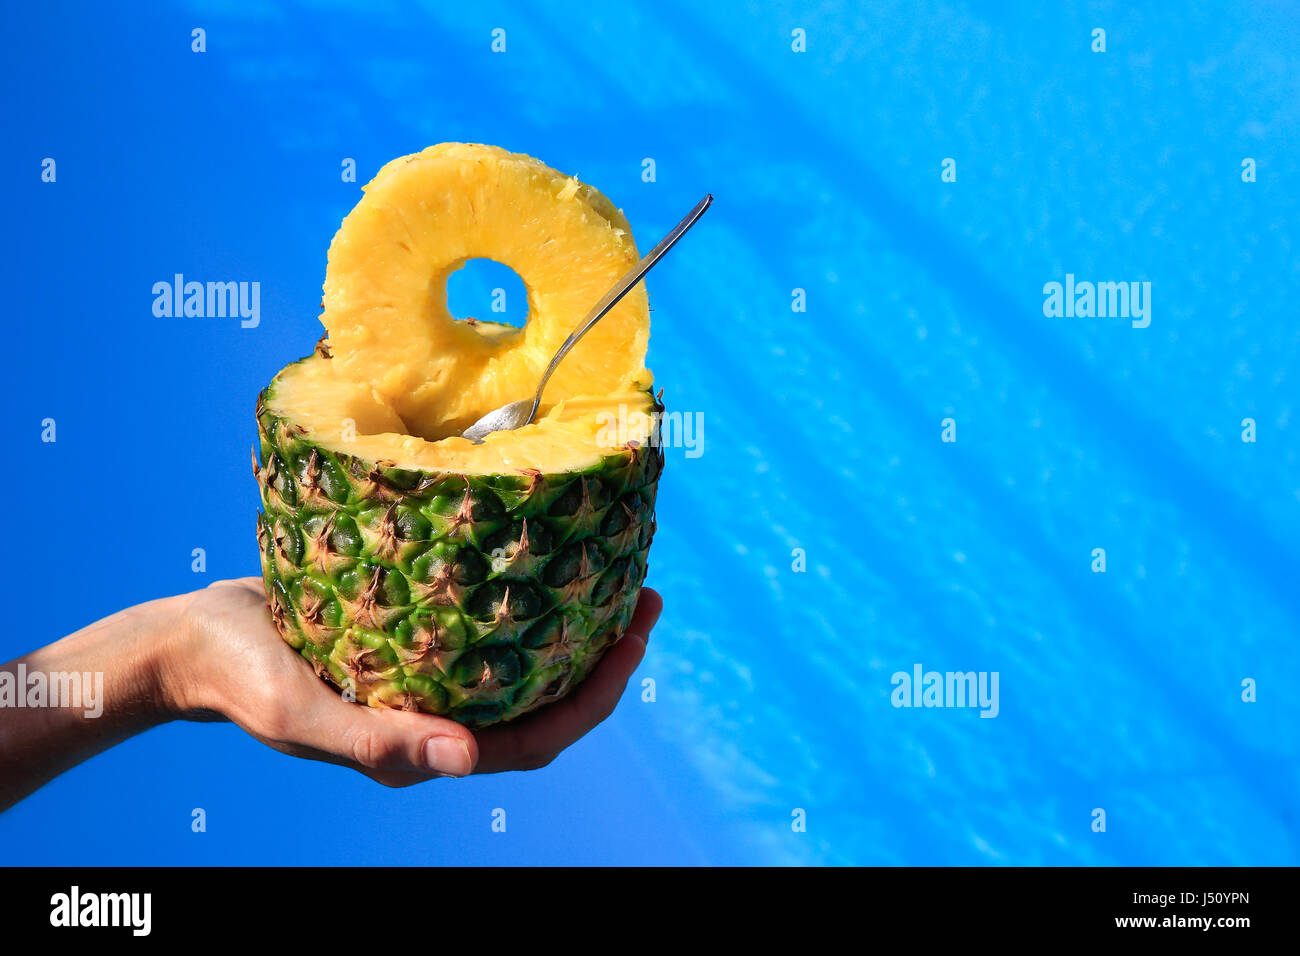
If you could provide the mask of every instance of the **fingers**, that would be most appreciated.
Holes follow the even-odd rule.
[[[632,674],[644,656],[648,635],[662,611],[662,598],[651,589],[643,589],[631,622],[623,637],[607,651],[594,672],[568,697],[518,721],[478,732],[480,754],[476,769],[480,774],[542,767],[604,720],[613,712]]]
[[[646,648],[646,638],[629,631],[605,656],[595,674],[574,693],[570,707],[561,714],[553,735],[559,737],[560,745],[556,751],[564,749],[611,715],[620,699],[628,681],[643,658]]]
[[[637,605],[632,618],[625,633],[631,633],[639,635],[646,641],[652,629],[662,613],[663,605],[662,596],[656,591],[650,588],[643,588],[640,593]]]

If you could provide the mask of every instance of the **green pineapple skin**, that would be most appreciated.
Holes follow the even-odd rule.
[[[605,456],[598,466],[575,473],[479,476],[413,471],[326,450],[303,428],[273,412],[276,379],[260,394],[256,408],[261,450],[254,463],[263,509],[257,516],[257,535],[271,615],[284,639],[310,661],[319,675],[367,704],[437,714],[476,728],[512,719],[564,696],[584,679],[628,626],[644,576],[655,526],[654,503],[664,457],[657,441]]]

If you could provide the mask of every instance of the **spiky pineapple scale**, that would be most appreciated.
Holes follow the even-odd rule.
[[[263,572],[275,621],[285,638],[330,681],[353,692],[360,702],[445,715],[475,728],[511,719],[561,696],[583,679],[629,622],[642,581],[654,525],[655,492],[664,457],[657,446],[630,447],[605,457],[593,468],[566,474],[464,475],[401,469],[324,448],[307,430],[275,412],[275,381],[260,396],[257,411],[261,448],[256,467],[264,512],[257,517]]]

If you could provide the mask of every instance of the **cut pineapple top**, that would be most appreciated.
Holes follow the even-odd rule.
[[[404,469],[472,475],[506,475],[535,470],[547,475],[583,471],[601,464],[603,457],[633,442],[642,447],[651,442],[656,404],[650,393],[649,375],[635,376],[609,395],[577,396],[549,406],[543,405],[535,422],[518,430],[492,433],[479,446],[457,435],[433,442],[413,434],[395,408],[373,387],[338,374],[337,361],[318,353],[282,370],[269,389],[265,400],[275,414],[307,430],[314,442],[331,451],[373,461],[388,461]]]
[[[634,288],[564,359],[549,382],[542,402],[547,418],[535,429],[495,435],[479,447],[455,436],[489,410],[531,396],[553,354],[598,300],[639,257],[627,220],[601,193],[530,158],[487,145],[442,144],[388,163],[365,188],[364,196],[344,221],[330,246],[322,320],[328,331],[334,359],[307,360],[280,385],[280,401],[294,403],[297,421],[316,420],[339,435],[339,418],[354,417],[360,435],[350,451],[480,473],[503,467],[542,468],[537,458],[575,441],[565,454],[582,460],[599,456],[592,420],[599,405],[617,415],[620,404],[648,412],[650,376],[644,367],[650,316],[644,286]],[[519,274],[529,293],[529,318],[523,329],[453,320],[446,306],[446,278],[469,258],[497,259]],[[315,392],[322,403],[316,410],[294,398],[297,387]],[[353,408],[356,415],[339,415],[343,407]]]

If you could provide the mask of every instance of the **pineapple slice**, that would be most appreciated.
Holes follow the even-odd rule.
[[[322,317],[340,373],[369,385],[392,406],[413,433],[434,441],[462,431],[489,410],[531,395],[552,356],[593,305],[640,258],[626,218],[603,195],[529,157],[489,146],[453,143],[436,146],[386,164],[365,188],[364,197],[346,218],[330,246]],[[642,375],[649,334],[649,310],[644,286],[633,289],[569,354],[549,382],[543,399],[615,393]],[[529,292],[529,321],[519,330],[456,321],[447,311],[446,279],[470,258],[493,258],[515,270]]]

